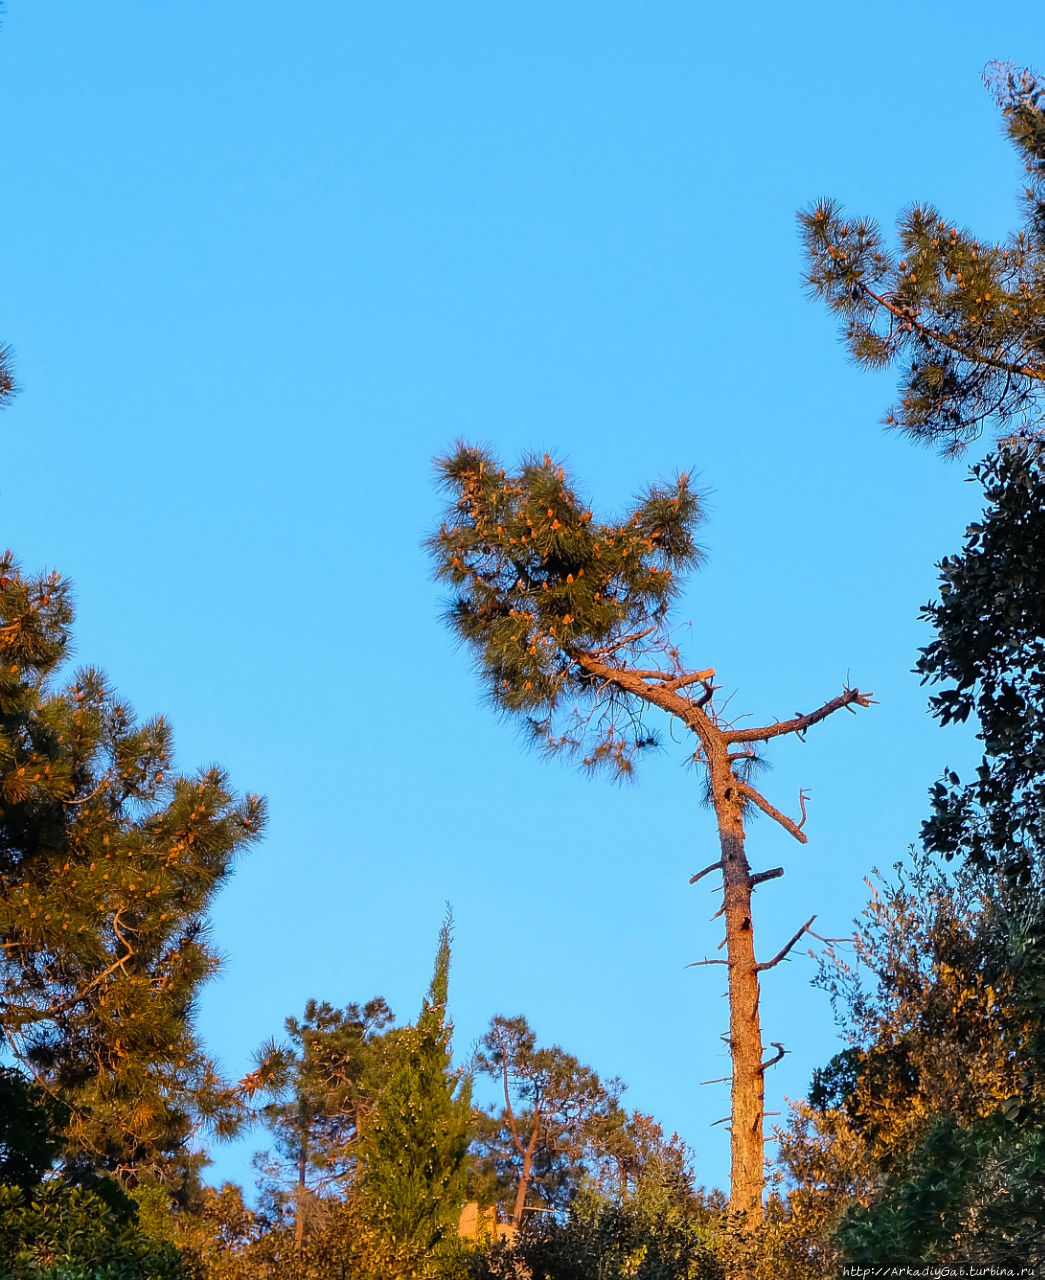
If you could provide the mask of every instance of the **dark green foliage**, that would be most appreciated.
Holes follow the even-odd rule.
[[[947,685],[929,701],[933,713],[943,724],[975,718],[985,750],[974,780],[963,784],[952,770],[932,788],[932,815],[922,830],[926,847],[949,858],[960,851],[983,867],[998,867],[1027,883],[1045,851],[1045,458],[1040,447],[1027,446],[989,455],[972,473],[982,484],[988,505],[980,520],[969,526],[961,553],[940,562],[940,601],[925,606],[921,617],[933,624],[937,638],[922,651],[916,669],[925,680]]]
[[[432,982],[416,1025],[398,1031],[389,1079],[381,1091],[366,1127],[361,1155],[362,1187],[374,1217],[395,1241],[417,1246],[425,1253],[455,1233],[466,1195],[467,1155],[471,1125],[470,1080],[452,1069],[450,1049],[452,1026],[447,1014],[451,929],[449,918],[442,927]]]
[[[265,1164],[265,1197],[269,1211],[282,1218],[287,1211],[304,1223],[319,1220],[322,1199],[348,1187],[357,1165],[361,1120],[384,1085],[395,1036],[380,1034],[394,1016],[383,999],[375,997],[364,1005],[350,1004],[344,1010],[309,999],[302,1020],[290,1016],[285,1023],[288,1043],[267,1045],[260,1051],[258,1069],[249,1079],[252,1088],[260,1086],[276,1098],[261,1109],[261,1119],[274,1134],[278,1159]]]
[[[0,935],[4,939],[0,1025],[23,1066],[48,1084],[69,1108],[66,1137],[70,1154],[79,1153],[95,1165],[131,1177],[136,1166],[187,1170],[186,1145],[200,1116],[221,1128],[237,1118],[236,1098],[222,1086],[192,1031],[192,1009],[200,986],[218,962],[206,941],[206,911],[229,872],[235,853],[261,833],[265,807],[256,796],[238,801],[219,768],[186,778],[173,772],[171,729],[161,717],[141,724],[96,670],[80,670],[67,685],[60,682],[72,618],[69,588],[58,576],[23,578],[9,554],[0,558]]]
[[[0,1184],[8,1184],[26,1188],[37,1184],[51,1168],[61,1148],[61,1134],[67,1115],[65,1109],[17,1069],[0,1068]]]
[[[949,1116],[937,1116],[921,1141],[887,1183],[879,1200],[869,1207],[852,1209],[843,1220],[837,1239],[847,1262],[853,1265],[974,1265],[997,1268],[1039,1266],[1045,1261],[1045,1130],[1040,1124],[1017,1126],[997,1112],[963,1128]]]
[[[524,1017],[494,1017],[474,1057],[474,1070],[493,1079],[499,1101],[480,1119],[475,1147],[475,1191],[485,1203],[499,1203],[504,1214],[517,1217],[525,1203],[537,1208],[564,1207],[572,1200],[583,1180],[596,1172],[600,1159],[609,1163],[609,1150],[615,1148],[625,1169],[630,1155],[634,1160],[639,1144],[635,1134],[627,1132],[628,1117],[617,1104],[624,1085],[616,1079],[603,1083],[595,1071],[558,1046],[541,1047]]]
[[[654,744],[655,738],[642,721],[642,703],[604,689],[579,663],[581,653],[612,649],[626,655],[628,635],[652,648],[661,638],[667,607],[679,590],[678,574],[700,562],[693,534],[702,517],[698,501],[684,474],[669,485],[650,487],[630,515],[620,521],[596,522],[562,468],[548,456],[526,459],[516,474],[505,472],[489,452],[463,444],[436,466],[452,500],[441,528],[428,542],[439,579],[449,583],[455,592],[447,620],[474,654],[490,700],[502,712],[524,716],[540,748],[578,753],[588,768],[607,763],[619,776],[630,772],[634,752]],[[564,727],[556,725],[556,712],[563,712]]]
[[[847,217],[837,203],[827,199],[799,217],[807,254],[809,286],[841,317],[849,348],[856,363],[871,368],[902,364],[901,401],[885,419],[913,439],[939,445],[947,453],[958,453],[993,420],[1001,430],[1041,429],[1045,387],[1045,112],[1042,84],[1032,72],[996,65],[987,79],[1002,108],[1008,134],[1026,168],[1025,225],[1002,244],[983,243],[929,205],[913,205],[898,220],[898,250],[891,250],[873,220]]]
[[[623,1203],[612,1204],[595,1197],[583,1197],[564,1218],[533,1214],[515,1241],[495,1246],[475,1260],[472,1273],[475,1280],[516,1280],[525,1274],[545,1280],[694,1280],[721,1280],[725,1270],[709,1249],[711,1216],[692,1200],[680,1200],[651,1187],[646,1193]]]
[[[133,1217],[115,1210],[95,1193],[55,1179],[26,1190],[12,1186],[0,1186],[0,1274],[7,1280],[190,1280],[180,1254],[173,1246],[152,1240],[141,1232]]]

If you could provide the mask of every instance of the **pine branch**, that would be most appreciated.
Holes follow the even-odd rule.
[[[722,736],[727,743],[766,741],[771,738],[793,733],[801,735],[808,729],[843,708],[851,710],[853,704],[865,708],[875,703],[871,693],[862,693],[857,689],[846,688],[843,694],[829,701],[810,714],[797,713],[792,719],[756,728],[725,730]]]

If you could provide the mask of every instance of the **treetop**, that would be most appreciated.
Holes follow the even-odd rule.
[[[437,580],[448,582],[454,591],[446,620],[473,652],[491,701],[500,711],[525,715],[543,746],[578,748],[578,736],[553,737],[549,717],[569,699],[591,702],[598,682],[577,663],[580,653],[640,651],[636,646],[666,645],[665,624],[668,607],[680,589],[681,575],[703,559],[693,534],[704,517],[700,500],[685,472],[664,484],[651,485],[637,498],[635,508],[622,519],[599,521],[579,495],[564,467],[548,455],[525,457],[516,472],[508,472],[489,451],[459,441],[453,452],[435,463],[451,500],[438,531],[428,541]],[[615,719],[608,748],[604,722],[585,765],[609,758],[619,773],[627,772],[632,749],[649,743],[644,731],[619,733]]]

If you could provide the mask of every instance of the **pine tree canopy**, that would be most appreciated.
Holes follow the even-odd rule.
[[[461,443],[436,466],[451,503],[439,531],[428,540],[438,579],[449,583],[455,592],[447,621],[475,655],[492,704],[503,712],[524,716],[541,748],[579,754],[587,768],[608,764],[619,777],[631,772],[635,752],[656,742],[641,718],[643,703],[608,687],[585,664],[585,659],[607,653],[636,655],[658,649],[677,663],[677,655],[666,639],[665,623],[668,607],[679,591],[682,573],[702,560],[693,534],[703,518],[699,500],[684,473],[671,484],[649,487],[630,514],[619,521],[599,522],[577,493],[563,468],[549,457],[525,459],[516,474],[507,473],[488,451]]]
[[[191,1022],[199,987],[218,962],[206,939],[206,912],[237,851],[258,837],[264,824],[264,804],[256,795],[237,800],[222,770],[211,767],[190,778],[174,772],[170,726],[161,718],[139,722],[98,671],[86,668],[62,685],[62,663],[69,645],[72,610],[68,584],[57,576],[23,577],[8,552],[0,560],[0,1022],[9,1047],[22,1064],[70,1107],[69,1146],[102,1167],[124,1171],[183,1157],[187,1139],[202,1114],[219,1125],[232,1122],[236,1104],[199,1046]]]
[[[1002,243],[983,242],[930,205],[913,205],[898,220],[898,250],[891,250],[874,220],[846,216],[838,202],[826,199],[798,217],[807,253],[808,284],[842,319],[846,341],[856,364],[872,368],[903,364],[900,403],[887,413],[886,424],[919,441],[939,446],[946,454],[957,454],[993,420],[1004,434],[1039,433],[1045,429],[1045,85],[1031,72],[993,63],[986,76],[1005,117],[1007,132],[1027,170],[1023,226]]]

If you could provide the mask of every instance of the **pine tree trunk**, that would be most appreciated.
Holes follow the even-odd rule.
[[[539,1133],[539,1123],[535,1123],[531,1136],[524,1154],[522,1169],[514,1206],[512,1220],[517,1227],[521,1225],[525,1199],[530,1179],[533,1157]]]
[[[764,1106],[763,1051],[759,1011],[759,983],[752,928],[750,870],[745,851],[742,800],[728,762],[715,762],[711,769],[712,793],[719,830],[723,875],[725,928],[728,964],[729,1034],[732,1069],[731,1106],[731,1173],[730,1210],[743,1215],[746,1226],[753,1227],[761,1220],[762,1204],[764,1147],[763,1126]]]
[[[298,1181],[296,1194],[295,1251],[300,1254],[303,1246],[305,1219],[305,1202],[307,1190],[307,1139],[302,1137],[299,1154],[298,1165]]]

